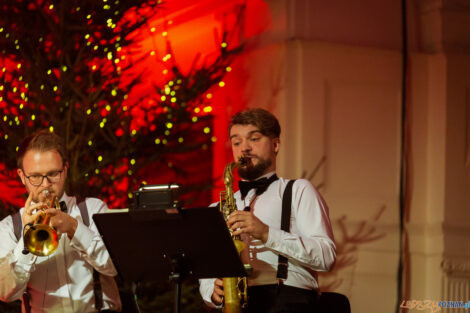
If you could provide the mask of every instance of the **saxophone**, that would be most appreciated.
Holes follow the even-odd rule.
[[[248,298],[247,293],[247,281],[246,277],[227,277],[223,279],[224,296],[223,313],[235,313],[242,312],[242,308],[246,306]],[[234,197],[233,186],[233,175],[232,173],[235,168],[242,166],[246,164],[246,160],[242,157],[238,162],[231,162],[225,167],[223,176],[224,180],[225,190],[220,193],[220,209],[226,221],[229,215],[237,209]],[[239,256],[244,249],[245,245],[239,236],[232,236],[235,246],[239,254]]]

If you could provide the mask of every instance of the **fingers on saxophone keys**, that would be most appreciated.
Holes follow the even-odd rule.
[[[212,296],[212,300],[216,305],[220,305],[222,304],[224,300],[223,301],[223,296],[221,296],[217,295],[214,291],[214,294]]]
[[[249,233],[244,229],[238,229],[238,230],[233,232],[232,234],[233,236],[237,236],[241,235],[245,233]]]
[[[232,227],[233,224],[243,219],[243,213],[245,212],[240,211],[236,211],[231,214],[230,214],[228,219],[227,221],[228,227]]]
[[[237,235],[243,232],[242,231],[243,226],[244,226],[242,222],[237,222],[235,223],[230,227],[233,232],[234,235]]]
[[[223,288],[223,280],[219,278],[217,278],[214,283],[214,290],[212,296],[213,303],[220,304],[223,302],[223,297],[224,293]]]
[[[230,229],[231,225],[235,222],[234,221],[233,213],[229,215],[227,219],[227,225]]]
[[[215,289],[214,288],[215,292],[219,297],[223,297],[224,296],[224,292],[223,287],[219,286],[218,286]]]

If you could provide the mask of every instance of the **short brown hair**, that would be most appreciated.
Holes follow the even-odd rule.
[[[66,158],[65,147],[63,139],[59,136],[52,132],[47,129],[43,129],[36,132],[27,137],[23,140],[19,146],[17,153],[17,167],[23,169],[23,159],[25,154],[30,150],[37,150],[43,152],[52,150],[56,150],[60,155],[64,164],[66,162]]]
[[[277,119],[273,114],[266,110],[259,108],[255,108],[253,109],[247,109],[237,113],[234,115],[228,129],[229,133],[232,127],[237,124],[244,125],[252,125],[257,127],[263,135],[268,136],[272,138],[280,138],[281,129],[279,123]]]

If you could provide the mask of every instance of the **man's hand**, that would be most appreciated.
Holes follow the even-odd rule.
[[[42,193],[45,188],[40,188],[35,191],[30,193],[26,201],[23,213],[22,215],[23,225],[30,223],[35,224],[39,217],[45,214],[49,214],[50,218],[50,226],[55,229],[59,237],[62,234],[66,233],[71,240],[75,233],[78,223],[76,219],[65,213],[61,211],[56,209],[55,207],[44,210],[40,210],[47,205],[43,202],[32,204],[31,203],[34,198],[41,198]],[[33,211],[37,210],[37,212]]]
[[[71,240],[75,233],[78,223],[76,219],[65,213],[55,208],[50,208],[45,211],[45,213],[50,215],[50,224],[56,231],[59,237],[62,234],[66,233]]]
[[[44,206],[44,203],[41,202],[31,205],[32,199],[36,196],[32,193],[30,193],[26,201],[22,215],[23,226],[24,225],[30,224],[28,223],[34,224],[35,222],[43,213],[40,209]],[[36,213],[35,210],[39,210]]]
[[[223,290],[223,280],[219,278],[217,278],[214,283],[214,289],[213,293],[211,297],[212,302],[217,305],[221,305],[223,302],[224,291]]]
[[[267,241],[269,232],[269,227],[258,219],[252,212],[240,211],[234,211],[229,217],[227,223],[229,228],[233,231],[232,235],[240,235],[244,233],[248,234],[257,239],[260,239],[264,244]]]

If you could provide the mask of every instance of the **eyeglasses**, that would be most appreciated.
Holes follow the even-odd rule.
[[[51,172],[46,175],[38,175],[36,174],[28,176],[25,175],[25,176],[33,186],[40,186],[43,182],[44,178],[48,178],[46,179],[51,183],[55,183],[59,181],[60,181],[61,175],[61,174],[64,170],[63,168],[62,170],[56,171]]]

